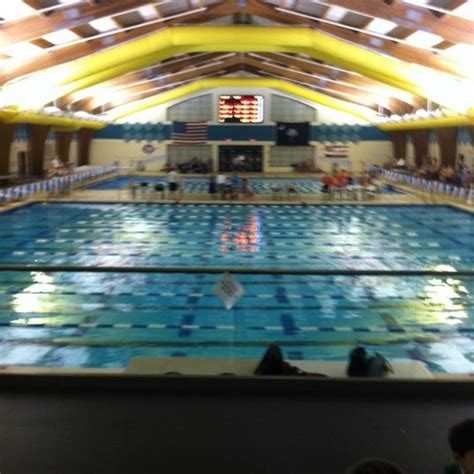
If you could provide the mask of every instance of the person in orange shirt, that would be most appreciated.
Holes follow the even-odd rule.
[[[321,180],[323,185],[322,190],[323,193],[329,193],[331,189],[331,187],[335,185],[335,181],[334,177],[328,174],[327,174],[323,176],[322,180]]]

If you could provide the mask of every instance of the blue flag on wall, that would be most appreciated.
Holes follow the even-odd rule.
[[[309,139],[309,122],[288,123],[282,122],[277,122],[277,137],[276,144],[282,146],[304,146],[308,145]]]

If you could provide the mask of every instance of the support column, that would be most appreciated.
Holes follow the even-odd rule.
[[[418,169],[422,164],[424,157],[428,155],[429,129],[421,129],[419,130],[412,130],[411,133],[413,138],[413,142],[415,151],[415,161]]]
[[[70,147],[72,140],[73,136],[73,132],[56,132],[56,152],[61,162],[65,164],[69,163]]]
[[[89,165],[90,161],[90,146],[92,138],[95,133],[94,129],[83,128],[77,132],[78,144],[78,154],[77,165],[82,166]]]
[[[467,128],[469,132],[471,137],[471,141],[473,141],[474,143],[474,126],[467,126]]]
[[[50,125],[38,125],[29,125],[28,128],[29,160],[29,168],[31,176],[39,177],[43,177],[44,171],[44,163],[45,145],[48,135],[50,129]]]
[[[439,146],[440,147],[441,161],[442,164],[455,168],[456,156],[456,148],[458,129],[457,127],[452,127],[448,128],[439,128],[435,129]]]
[[[406,159],[406,139],[407,133],[404,129],[399,131],[389,131],[388,134],[392,143],[393,157],[397,160],[401,158]]]
[[[15,136],[16,124],[10,124],[0,123],[0,175],[8,175],[10,172],[10,157],[11,145],[13,142]]]

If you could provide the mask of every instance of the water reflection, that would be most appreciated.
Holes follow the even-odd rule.
[[[222,231],[220,235],[220,242],[219,251],[223,253],[234,251],[245,253],[256,253],[260,250],[260,246],[262,238],[262,224],[260,215],[256,213],[249,214],[245,223],[239,224],[235,227],[230,219],[226,219],[222,227]]]
[[[25,288],[21,292],[14,295],[12,304],[14,311],[19,313],[40,312],[48,312],[55,303],[51,300],[51,294],[55,292],[54,278],[41,272],[31,272],[31,276],[34,283]]]

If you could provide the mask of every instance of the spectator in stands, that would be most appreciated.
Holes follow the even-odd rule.
[[[400,467],[393,463],[389,461],[381,459],[377,459],[369,459],[363,460],[352,466],[346,471],[346,474],[404,474]]]
[[[449,184],[454,184],[455,176],[455,172],[453,168],[451,166],[447,165],[448,166],[442,166],[439,173],[439,177],[440,181]]]
[[[217,190],[220,195],[220,199],[224,200],[226,196],[227,177],[221,172],[217,177],[216,180]]]
[[[343,169],[342,169],[336,174],[335,179],[335,185],[339,188],[343,188],[347,187],[348,183],[347,172]]]
[[[406,165],[406,160],[402,157],[397,160],[395,168],[396,167],[398,169],[405,169]]]
[[[64,170],[64,165],[60,159],[59,160],[58,156],[54,156],[51,160],[51,167],[50,176],[53,177],[62,175]]]
[[[208,191],[210,195],[211,199],[215,199],[216,195],[217,187],[216,182],[216,178],[215,176],[211,174],[209,178],[209,182]]]
[[[329,193],[331,192],[331,188],[335,185],[335,179],[329,174],[325,174],[321,180],[323,185],[322,190],[323,193]]]
[[[177,172],[173,166],[169,172],[167,176],[167,180],[169,192],[170,197],[174,198],[178,189],[179,177],[178,173]]]
[[[469,189],[472,183],[472,173],[465,166],[465,171],[463,179],[463,185],[465,189]]]
[[[471,419],[467,419],[453,426],[449,431],[448,438],[450,447],[452,451],[454,459],[460,469],[461,474],[474,474],[474,420],[472,417]]]
[[[231,188],[231,197],[232,199],[236,199],[238,198],[240,183],[240,179],[236,171],[234,173],[231,178],[230,184]]]
[[[248,178],[242,178],[242,193],[245,199],[246,198],[251,198],[253,195],[254,194],[250,191],[249,182]]]
[[[132,199],[135,199],[136,197],[137,192],[138,184],[133,178],[130,178],[128,184],[128,186],[130,193]]]

